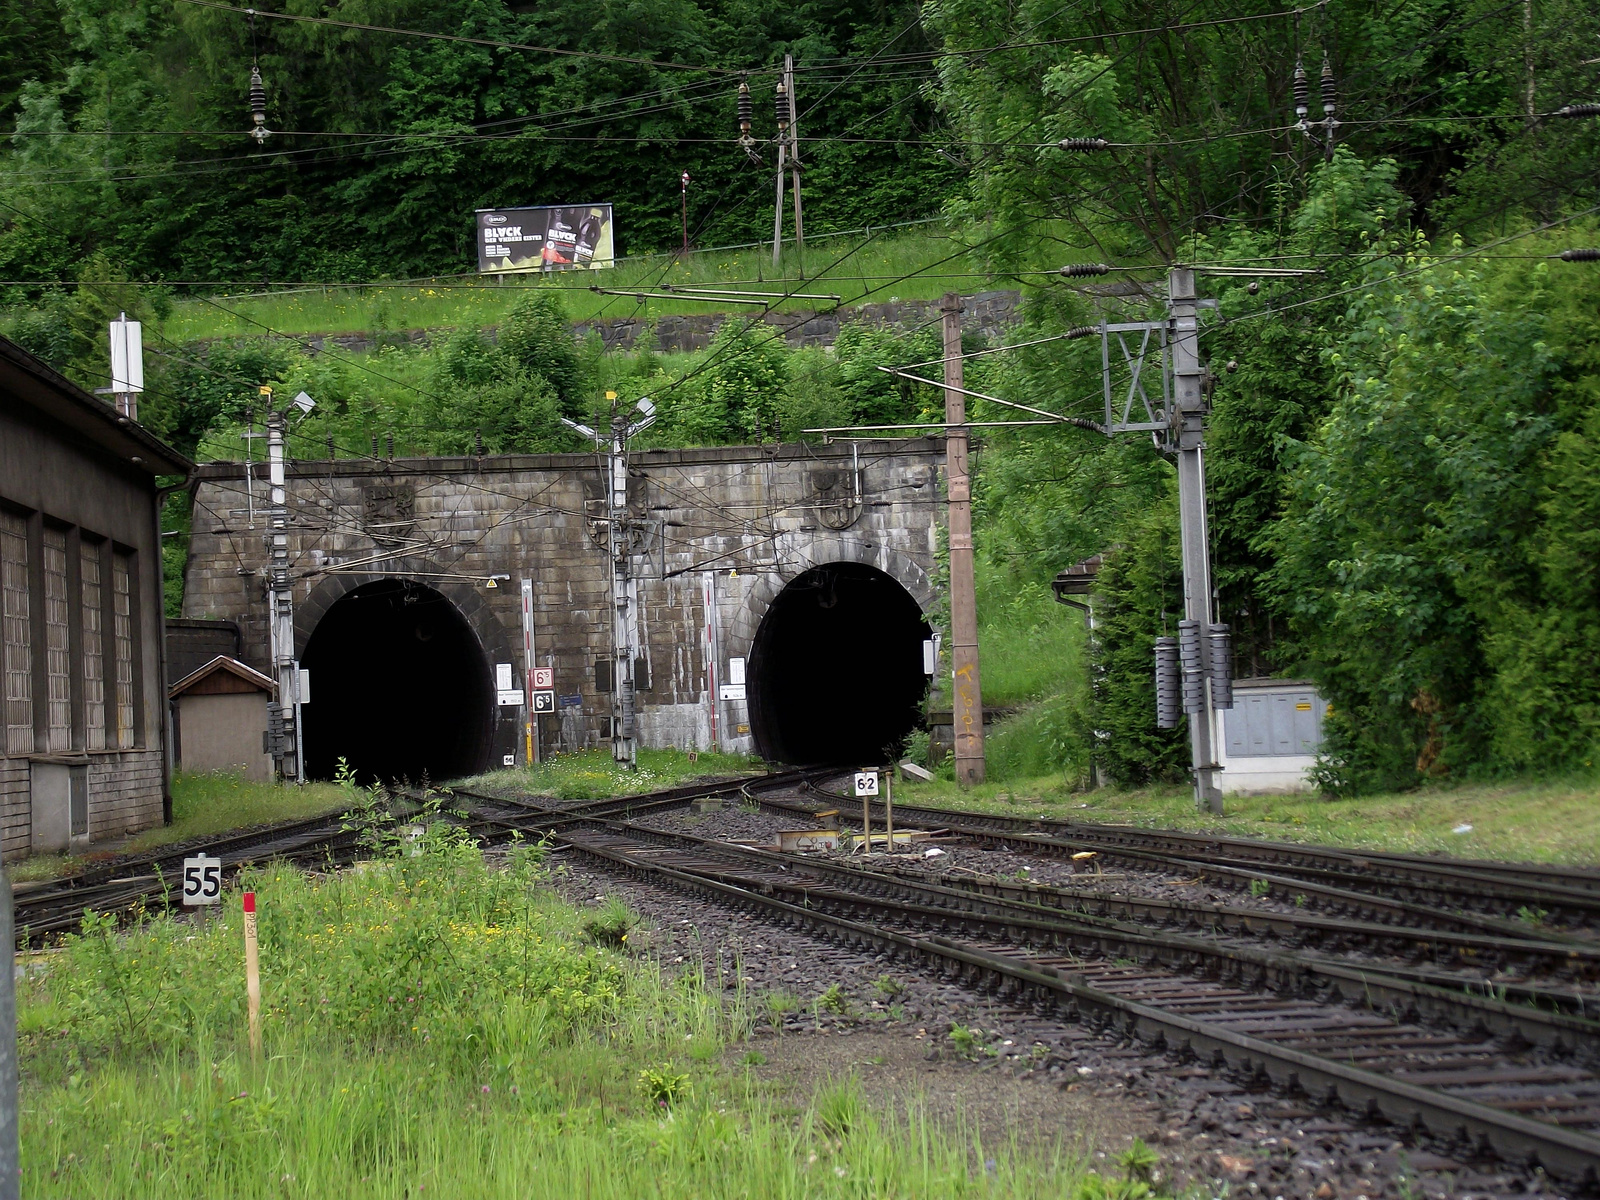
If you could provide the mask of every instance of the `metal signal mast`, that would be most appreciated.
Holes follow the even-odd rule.
[[[606,398],[611,403],[610,426],[604,433],[562,417],[562,423],[595,443],[608,459],[608,491],[606,509],[606,543],[611,582],[613,647],[611,732],[614,760],[632,769],[637,767],[635,668],[640,643],[639,625],[638,580],[633,568],[637,530],[629,517],[627,493],[627,441],[656,421],[654,402],[644,397],[630,410],[616,405],[617,393],[607,391]]]

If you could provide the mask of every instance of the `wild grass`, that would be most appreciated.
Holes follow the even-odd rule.
[[[1473,783],[1349,799],[1323,798],[1314,794],[1225,797],[1222,817],[1196,812],[1188,788],[1071,790],[1059,772],[1028,779],[998,780],[966,791],[947,781],[897,784],[897,794],[903,801],[1007,813],[1245,835],[1277,840],[1503,860],[1593,865],[1600,862],[1600,781],[1593,775]]]
[[[977,603],[983,703],[989,707],[1008,707],[1078,690],[1085,679],[1085,625],[1081,611],[1059,604],[1046,584],[1011,579],[1004,571],[981,561],[977,573]]]
[[[791,249],[775,272],[769,249],[754,248],[627,260],[610,270],[508,277],[505,283],[468,276],[414,284],[380,284],[356,288],[297,289],[276,294],[177,302],[160,332],[171,341],[265,335],[269,330],[290,334],[382,333],[397,330],[496,325],[526,287],[558,290],[573,321],[723,311],[731,306],[674,299],[652,299],[641,305],[634,295],[610,296],[591,292],[592,287],[622,290],[682,286],[735,286],[749,290],[839,295],[844,302],[934,298],[951,289],[969,293],[991,286],[983,277],[974,278],[960,244],[931,226],[918,231],[867,238],[864,233],[811,241],[802,267]],[[835,302],[798,298],[779,303],[780,309],[819,309]],[[847,256],[848,251],[865,241],[865,247]]]
[[[751,1026],[742,994],[693,973],[673,980],[581,935],[582,914],[548,892],[538,855],[523,848],[506,869],[491,871],[460,833],[434,828],[418,854],[319,879],[278,867],[248,877],[259,899],[264,1049],[258,1061],[247,1048],[238,893],[207,926],[161,916],[124,932],[95,919],[25,976],[19,990],[24,1195],[39,1197],[349,1197],[730,1197],[1109,1197],[1123,1185],[1088,1173],[1075,1153],[1023,1153],[927,1123],[916,1108],[871,1114],[847,1086],[828,1089],[796,1111],[774,1101],[748,1073],[718,1067],[719,1049],[744,1038]]]
[[[601,799],[636,794],[682,785],[697,779],[758,773],[764,767],[760,760],[748,756],[699,751],[696,761],[690,762],[687,751],[639,748],[637,768],[631,771],[615,762],[608,748],[590,749],[573,754],[557,755],[538,765],[495,771],[461,781],[461,787],[496,792],[545,796],[565,800]]]
[[[185,773],[175,772],[172,784],[173,824],[150,829],[130,838],[122,849],[133,852],[255,825],[294,820],[340,811],[349,804],[349,794],[332,783],[311,783],[301,786],[253,782],[231,772]],[[48,879],[82,868],[92,858],[106,855],[100,848],[90,855],[47,855],[31,857],[6,867],[14,881]]]

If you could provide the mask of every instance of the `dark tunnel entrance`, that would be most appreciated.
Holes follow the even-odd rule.
[[[359,587],[335,602],[313,631],[301,660],[311,679],[311,702],[304,707],[306,771],[313,778],[332,778],[342,755],[363,779],[443,780],[479,772],[488,766],[494,717],[491,670],[478,638],[455,605],[433,588],[406,580],[384,579]]]
[[[883,761],[885,749],[898,743],[918,725],[927,679],[923,672],[923,642],[932,635],[915,600],[898,582],[876,568],[852,563],[835,563],[813,568],[790,582],[766,612],[753,642],[748,669],[750,717],[757,751],[771,762],[869,764]]]

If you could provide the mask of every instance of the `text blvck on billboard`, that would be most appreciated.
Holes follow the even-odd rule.
[[[606,203],[571,206],[548,206],[477,210],[479,273],[510,273],[614,267],[612,206]]]

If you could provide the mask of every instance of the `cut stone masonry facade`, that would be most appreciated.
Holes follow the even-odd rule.
[[[644,687],[639,694],[638,733],[643,745],[748,752],[753,749],[746,702],[713,694],[708,664],[715,654],[718,680],[727,681],[729,661],[747,656],[765,610],[786,584],[815,566],[842,562],[868,564],[894,579],[927,614],[934,607],[943,492],[941,438],[812,445],[800,444],[641,451],[630,458],[629,508],[641,532],[637,547]],[[541,721],[544,750],[577,750],[609,739],[610,697],[604,690],[612,648],[602,466],[594,454],[292,462],[286,476],[298,656],[320,621],[345,595],[377,579],[415,579],[448,598],[469,623],[490,664],[511,664],[519,686],[523,672],[519,580],[534,579],[536,665],[554,667],[556,692],[581,698]],[[212,463],[197,471],[184,605],[185,618],[226,618],[239,624],[242,660],[259,670],[269,669],[265,571],[264,467],[258,467],[251,501],[243,464]],[[492,766],[521,751],[521,708],[496,705]]]

